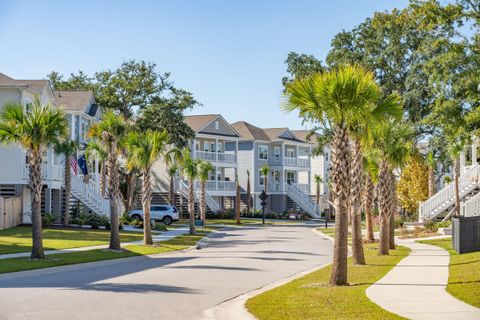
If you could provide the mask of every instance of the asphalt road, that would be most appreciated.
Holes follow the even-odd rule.
[[[332,243],[311,231],[312,226],[300,225],[281,225],[283,226],[252,227],[224,230],[215,233],[204,248],[166,254],[140,257],[0,275],[0,319],[69,319],[103,319],[195,319],[201,317],[204,311],[241,294],[253,290],[291,275],[331,261]]]

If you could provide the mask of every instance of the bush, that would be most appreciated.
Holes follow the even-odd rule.
[[[110,224],[109,219],[105,216],[94,213],[91,213],[87,215],[87,217],[86,224],[91,226],[93,230],[94,229],[98,229],[101,226],[106,227],[104,228],[108,229],[110,228]]]
[[[55,216],[51,213],[45,213],[43,214],[42,215],[42,226],[43,228],[47,228],[51,227],[55,219]]]
[[[432,220],[426,220],[424,223],[424,229],[428,232],[436,232],[438,231],[438,227],[437,227],[435,222]]]
[[[399,228],[403,228],[404,224],[404,218],[400,217],[400,218],[395,219],[395,229]]]
[[[152,228],[153,230],[162,231],[167,231],[167,227],[162,223],[163,224],[155,224]]]
[[[435,226],[438,228],[447,228],[451,226],[451,222],[452,221],[448,220],[444,222],[439,222],[435,223]]]
[[[119,219],[120,223],[121,226],[125,225],[129,225],[132,220],[132,218],[127,214],[129,213],[126,212],[122,213],[122,214]]]
[[[235,216],[234,211],[230,209],[221,209],[214,213],[207,213],[206,216],[207,219],[233,219]]]

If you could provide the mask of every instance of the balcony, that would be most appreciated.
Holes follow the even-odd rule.
[[[230,153],[217,152],[195,151],[195,158],[212,162],[222,163],[229,164],[235,164],[237,163],[237,159],[236,154]]]
[[[211,191],[236,191],[236,183],[233,181],[222,181],[208,180],[205,182],[206,190]],[[195,187],[196,189],[200,189],[201,185],[201,181],[196,181],[195,183]]]
[[[268,183],[268,191],[271,192],[286,192],[286,187],[287,183],[279,183],[272,182]],[[309,194],[310,193],[309,186],[308,184],[295,184],[299,190],[300,189],[303,192],[307,194]]]
[[[43,180],[56,181],[63,181],[63,167],[58,165],[52,165],[50,166],[46,165],[42,165]],[[23,174],[23,178],[28,180],[29,178],[29,166],[27,163],[24,167]]]
[[[274,158],[271,158],[270,163],[271,165],[278,166],[300,167],[304,167],[306,168],[310,167],[310,160],[307,158],[288,157],[278,158]]]

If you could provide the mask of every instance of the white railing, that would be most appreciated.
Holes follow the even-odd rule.
[[[426,219],[432,219],[444,211],[448,209],[448,207],[454,203],[455,199],[455,184],[452,182],[427,200],[419,204],[419,217],[420,221],[424,221]],[[480,165],[476,165],[472,167],[462,175],[459,180],[459,189],[460,197],[462,198],[478,186],[480,173]]]
[[[189,186],[188,182],[180,179],[176,179],[176,188],[184,197],[188,199],[189,197]],[[219,210],[220,206],[213,198],[208,192],[207,188],[205,194],[207,206],[214,212],[216,212]],[[199,202],[200,200],[200,190],[199,185],[197,180],[194,184],[194,194],[193,192],[195,202]]]
[[[228,163],[236,163],[236,154],[230,153],[217,153],[218,157],[217,161],[219,162]]]
[[[44,180],[50,180],[63,181],[63,168],[62,166],[54,165],[48,165],[42,164],[42,176]],[[23,173],[23,178],[25,179],[29,179],[29,165],[25,163]]]
[[[307,194],[309,194],[309,185],[307,184],[296,184],[296,185],[298,188],[299,189],[303,192]]]
[[[298,186],[292,183],[291,184],[285,183],[285,190],[287,190],[287,195],[312,217],[316,218],[320,217],[319,210],[315,202],[310,198],[308,194],[303,192]]]
[[[461,215],[465,217],[469,217],[478,216],[480,215],[480,193],[477,193],[477,194],[468,200],[461,204]]]
[[[85,183],[82,176],[71,175],[71,191],[72,195],[83,203],[90,208],[90,209],[98,214],[106,215],[110,215],[110,204],[109,200],[104,198],[98,193],[96,189],[92,188],[89,183]]]
[[[236,154],[230,153],[217,152],[195,151],[195,158],[197,159],[206,160],[211,162],[228,163],[236,163],[237,159]]]
[[[307,158],[288,157],[278,158],[274,157],[270,159],[270,164],[273,165],[279,165],[295,167],[309,167],[310,165],[310,160]]]

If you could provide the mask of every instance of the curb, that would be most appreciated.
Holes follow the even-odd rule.
[[[332,263],[324,263],[294,274],[288,276],[259,288],[246,292],[233,298],[227,300],[212,308],[205,310],[200,318],[202,320],[222,320],[226,319],[231,320],[256,320],[257,318],[249,312],[245,305],[247,300],[262,293],[283,285],[303,276],[321,269],[331,264]],[[312,229],[313,232],[322,237],[323,240],[329,240],[333,242],[333,238],[330,237],[319,231]]]

